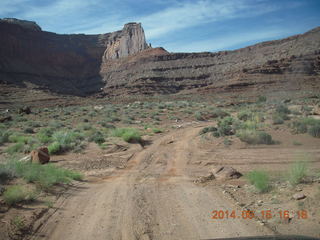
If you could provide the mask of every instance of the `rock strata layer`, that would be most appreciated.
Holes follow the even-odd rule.
[[[265,42],[233,51],[223,51],[215,53],[170,53],[162,48],[150,48],[146,42],[143,28],[140,23],[129,23],[124,26],[123,30],[111,33],[92,35],[77,34],[63,35],[44,31],[34,22],[12,19],[1,19],[0,24],[0,81],[1,87],[11,85],[25,87],[31,85],[42,89],[64,94],[79,95],[101,94],[103,96],[137,94],[170,94],[200,91],[217,92],[263,90],[273,91],[278,90],[293,90],[320,89],[319,79],[320,67],[320,27],[316,28],[304,34],[293,36],[285,39]]]

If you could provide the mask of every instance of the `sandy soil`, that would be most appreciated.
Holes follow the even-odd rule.
[[[223,219],[215,220],[211,219],[211,211],[216,210],[241,210],[224,195],[218,185],[206,187],[192,183],[195,178],[200,172],[197,167],[190,168],[196,156],[198,147],[195,141],[201,128],[197,125],[175,130],[158,138],[131,157],[125,169],[115,169],[112,174],[101,180],[95,179],[81,184],[75,189],[71,189],[65,197],[61,197],[55,205],[56,209],[47,221],[42,224],[31,239],[55,239],[59,240],[104,239],[205,239],[225,237],[273,235],[272,231],[268,228],[259,224],[255,220],[232,219]]]

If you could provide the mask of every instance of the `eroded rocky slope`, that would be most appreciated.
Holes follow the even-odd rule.
[[[288,90],[296,90],[310,88],[320,88],[320,82],[319,76],[320,68],[320,28],[316,28],[304,34],[294,36],[281,40],[265,42],[237,50],[233,51],[226,51],[215,53],[168,53],[162,49],[149,49],[131,57],[109,61],[105,61],[102,65],[102,75],[106,84],[105,91],[110,94],[121,94],[121,92],[142,93],[148,94],[153,93],[176,93],[184,90],[197,89],[215,91],[234,91],[255,89],[260,90],[268,89],[272,91],[281,89]]]

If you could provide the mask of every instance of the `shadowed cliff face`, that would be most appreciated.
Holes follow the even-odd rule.
[[[37,85],[39,88],[48,89],[55,92],[76,95],[86,95],[98,92],[104,85],[100,73],[99,75],[102,59],[114,58],[114,56],[123,57],[139,52],[147,47],[144,36],[143,30],[140,24],[131,23],[126,25],[122,31],[107,34],[93,35],[76,34],[68,35],[61,35],[53,33],[41,31],[41,28],[33,22],[25,21],[14,19],[5,19],[0,21],[0,83],[5,83],[23,86],[28,82]]]

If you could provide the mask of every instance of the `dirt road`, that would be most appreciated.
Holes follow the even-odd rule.
[[[273,234],[268,229],[258,224],[253,220],[228,219],[214,220],[210,218],[212,210],[237,210],[236,206],[223,196],[219,188],[199,186],[193,183],[189,173],[188,166],[189,162],[197,158],[197,151],[194,140],[199,131],[199,127],[187,127],[187,128],[174,131],[159,138],[140,152],[136,153],[130,160],[126,169],[118,170],[111,176],[103,180],[93,183],[83,183],[80,188],[71,192],[71,196],[57,204],[58,209],[32,238],[34,239],[69,240],[108,239],[112,240],[129,239],[205,239],[227,237],[266,235]]]

